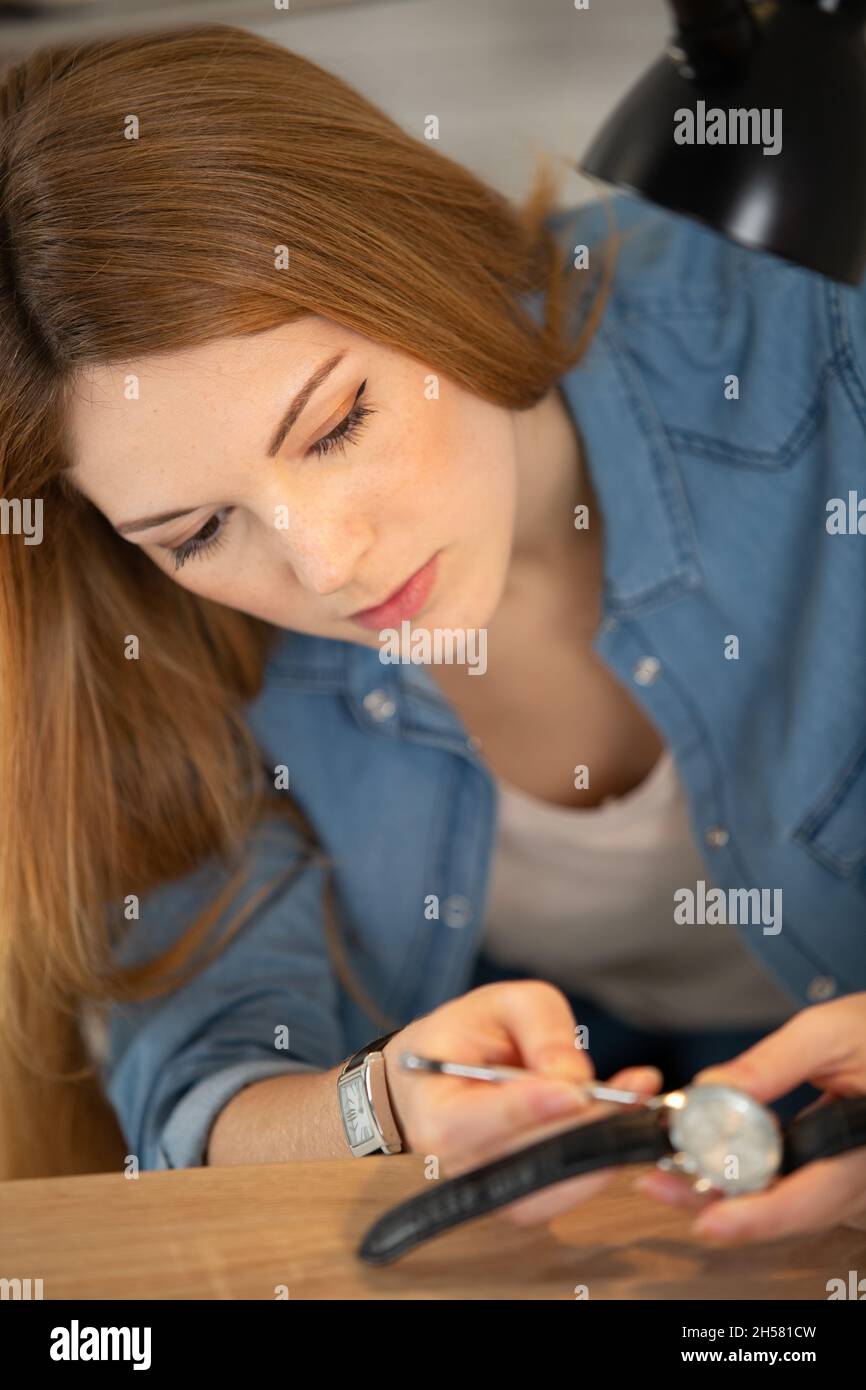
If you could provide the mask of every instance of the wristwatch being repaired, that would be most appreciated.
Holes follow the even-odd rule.
[[[866,1095],[825,1103],[782,1126],[774,1112],[745,1093],[729,1086],[693,1085],[655,1097],[635,1097],[626,1111],[563,1131],[445,1182],[435,1182],[426,1190],[384,1213],[366,1233],[357,1254],[370,1265],[388,1264],[433,1237],[504,1206],[528,1194],[576,1175],[617,1165],[650,1162],[691,1175],[700,1191],[718,1190],[729,1197],[762,1190],[778,1177],[818,1160],[866,1145]]]
[[[378,1152],[393,1154],[403,1151],[403,1142],[391,1105],[382,1050],[396,1030],[367,1044],[347,1059],[341,1069],[338,1080],[338,1094],[344,1130],[352,1154],[359,1157]]]

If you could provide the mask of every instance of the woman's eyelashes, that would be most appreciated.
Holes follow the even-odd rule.
[[[360,402],[367,383],[365,378],[357,392],[352,407],[342,421],[328,434],[313,444],[308,452],[320,457],[335,447],[344,448],[346,442],[357,438],[363,421],[375,412],[373,408]]]
[[[376,409],[359,401],[367,383],[366,378],[359,388],[351,408],[345,417],[326,435],[311,446],[307,453],[320,458],[335,448],[344,450],[347,442],[356,440],[365,419],[375,413]],[[218,546],[225,537],[227,520],[221,521],[213,531],[209,528],[222,517],[227,518],[235,508],[227,507],[213,514],[197,533],[179,546],[167,548],[174,561],[175,571],[179,570],[188,558],[210,552]]]
[[[170,554],[173,558],[175,571],[179,570],[189,556],[201,554],[217,547],[225,537],[226,520],[220,521],[215,530],[208,530],[219,518],[228,516],[234,509],[228,506],[213,514],[197,533],[177,547],[168,547]]]

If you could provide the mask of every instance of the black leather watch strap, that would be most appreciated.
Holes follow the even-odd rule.
[[[783,1156],[780,1172],[784,1175],[818,1159],[827,1158],[866,1145],[866,1095],[836,1100],[819,1106],[809,1113],[790,1121],[785,1128]]]
[[[366,1233],[358,1253],[370,1265],[384,1265],[433,1237],[565,1178],[607,1167],[653,1161],[672,1152],[663,1110],[634,1110],[586,1125],[575,1127],[440,1184],[413,1197],[382,1215]],[[782,1176],[814,1161],[866,1146],[866,1095],[832,1101],[787,1123],[783,1131]]]
[[[635,1110],[568,1130],[452,1179],[436,1184],[385,1213],[366,1233],[358,1253],[367,1264],[380,1265],[390,1262],[432,1237],[503,1206],[527,1194],[576,1175],[611,1166],[652,1161],[672,1152],[661,1111]]]
[[[364,1057],[372,1052],[382,1050],[389,1040],[396,1035],[397,1029],[365,1044],[348,1058],[344,1062],[341,1068],[341,1075],[347,1074],[350,1069],[360,1064]]]

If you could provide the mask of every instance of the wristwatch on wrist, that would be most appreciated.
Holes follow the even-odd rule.
[[[382,1049],[398,1030],[394,1030],[364,1046],[346,1060],[341,1069],[338,1080],[338,1093],[344,1130],[352,1154],[359,1157],[378,1152],[393,1154],[403,1151],[403,1142],[391,1105]]]
[[[699,1191],[717,1190],[728,1196],[763,1190],[776,1178],[820,1159],[866,1145],[866,1095],[836,1100],[799,1115],[783,1127],[773,1111],[733,1086],[693,1085],[630,1105],[627,1111],[566,1130],[447,1181],[435,1184],[385,1213],[368,1230],[357,1253],[369,1265],[385,1265],[433,1237],[504,1206],[532,1192],[579,1174],[614,1166],[648,1162],[692,1176]]]

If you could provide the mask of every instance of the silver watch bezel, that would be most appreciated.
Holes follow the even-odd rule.
[[[663,1096],[664,1104],[669,1109],[668,1132],[674,1154],[662,1165],[696,1178],[698,1190],[716,1189],[728,1197],[765,1190],[779,1171],[783,1153],[783,1134],[778,1118],[772,1110],[738,1088],[724,1085],[694,1084]],[[722,1101],[732,1117],[745,1122],[752,1132],[752,1143],[764,1149],[762,1162],[757,1164],[753,1155],[745,1176],[736,1178],[724,1174],[715,1148],[702,1150],[700,1128],[695,1129],[694,1118],[707,1105]],[[726,1158],[737,1156],[733,1142]]]

